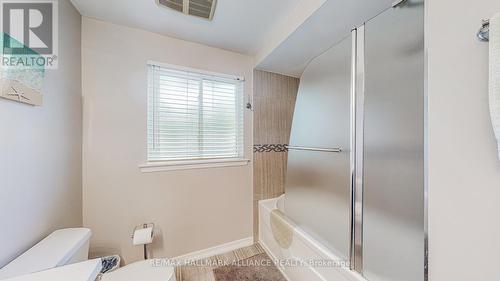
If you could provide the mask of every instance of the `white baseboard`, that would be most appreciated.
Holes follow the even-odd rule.
[[[253,245],[254,243],[254,237],[249,237],[243,239],[230,242],[216,246],[201,250],[193,252],[180,256],[173,258],[173,260],[184,262],[187,261],[194,261],[198,260],[233,251],[234,250]]]

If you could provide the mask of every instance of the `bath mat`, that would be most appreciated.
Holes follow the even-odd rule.
[[[241,261],[264,253],[263,248],[258,244],[254,244],[254,245],[242,248],[223,254],[214,256],[201,260],[199,264],[189,264],[176,267],[176,277],[178,281],[215,281],[214,271],[218,266],[219,264],[226,265],[234,264]]]
[[[218,281],[287,281],[275,265],[274,266],[270,258],[264,253],[242,261],[238,264],[225,266],[214,269],[215,280]]]

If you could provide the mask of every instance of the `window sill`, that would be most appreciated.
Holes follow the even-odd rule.
[[[183,160],[179,161],[157,162],[150,162],[139,166],[141,172],[146,173],[168,171],[196,169],[216,168],[225,167],[243,166],[247,165],[251,161],[248,159],[243,159],[239,158],[237,159],[218,159],[196,160]]]

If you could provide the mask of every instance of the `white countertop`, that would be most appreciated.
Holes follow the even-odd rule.
[[[5,281],[69,281],[67,280],[76,281],[94,281],[100,271],[102,267],[101,259],[96,259],[59,267],[47,270],[29,274],[2,280]]]

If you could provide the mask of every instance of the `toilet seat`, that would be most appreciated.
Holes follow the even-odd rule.
[[[112,272],[103,275],[101,280],[104,281],[175,281],[175,271],[173,267],[167,266],[153,266],[153,260],[144,260],[127,265]]]

